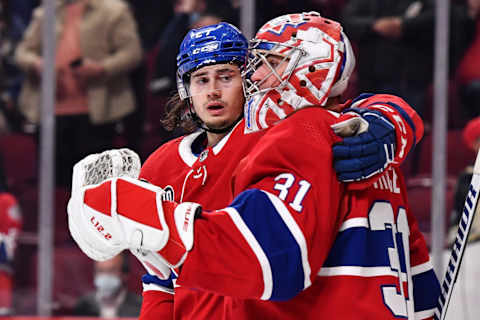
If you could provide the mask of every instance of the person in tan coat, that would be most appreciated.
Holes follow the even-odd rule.
[[[128,78],[128,72],[138,65],[142,58],[142,51],[136,24],[129,6],[122,0],[59,0],[56,5],[56,39],[57,43],[55,68],[57,75],[55,112],[57,121],[56,129],[57,141],[57,184],[69,183],[73,164],[87,154],[98,152],[111,147],[116,123],[135,110],[134,96]],[[34,124],[39,124],[41,107],[41,76],[44,66],[42,56],[42,23],[44,19],[44,9],[40,7],[34,11],[33,18],[15,52],[15,60],[27,75],[19,99],[19,107],[26,120]]]

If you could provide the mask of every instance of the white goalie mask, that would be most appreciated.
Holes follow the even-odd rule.
[[[347,87],[350,76],[355,66],[355,59],[351,45],[338,22],[321,17],[317,12],[290,14],[278,17],[266,23],[258,32],[249,47],[249,60],[244,74],[245,82],[244,88],[247,101],[245,108],[246,132],[264,129],[282,119],[295,110],[312,105],[324,106],[328,98],[341,95]],[[270,56],[277,56],[276,64],[272,65]],[[257,75],[262,71],[261,78]],[[279,68],[279,63],[284,68]]]

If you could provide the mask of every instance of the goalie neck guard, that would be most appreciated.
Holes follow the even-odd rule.
[[[345,91],[350,76],[355,66],[355,58],[349,41],[338,22],[321,17],[316,11],[307,13],[289,14],[278,17],[264,24],[251,42],[249,50],[249,60],[244,74],[245,78],[245,93],[247,100],[245,111],[247,130],[254,131],[268,127],[297,109],[312,105],[325,105],[328,97],[339,96]],[[282,74],[276,73],[275,66],[269,65],[268,56],[272,54],[283,58],[284,62],[288,63],[285,70]],[[264,63],[271,72],[261,80],[253,82],[250,77]],[[265,87],[266,80],[272,76],[277,77],[279,84],[273,87]]]

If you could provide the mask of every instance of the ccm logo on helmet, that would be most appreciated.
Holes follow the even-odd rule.
[[[208,44],[200,48],[197,48],[192,51],[192,54],[197,54],[203,52],[212,52],[218,50],[219,46],[219,43],[217,42],[209,44]]]
[[[112,237],[112,235],[110,233],[106,232],[104,227],[100,224],[94,216],[92,216],[90,220],[90,221],[95,228],[106,240],[110,240]]]

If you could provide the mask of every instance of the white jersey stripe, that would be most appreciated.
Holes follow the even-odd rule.
[[[323,267],[319,270],[318,276],[326,277],[335,276],[355,276],[366,277],[389,276],[398,277],[398,271],[393,270],[389,267],[369,267],[347,266],[343,266],[341,267]],[[404,275],[402,272],[402,279]]]
[[[422,264],[412,267],[411,266],[411,270],[412,276],[425,272],[431,270],[433,270],[433,266],[430,260]]]
[[[143,292],[150,291],[159,291],[168,293],[173,295],[174,294],[174,290],[170,288],[165,287],[152,283],[149,284],[143,283]]]
[[[415,312],[415,319],[427,319],[433,316],[435,311],[434,307],[433,309],[423,310],[424,311]]]
[[[237,211],[237,210],[231,207],[228,207],[223,210],[228,213],[234,224],[244,237],[247,242],[259,261],[262,271],[264,283],[264,291],[261,297],[262,300],[267,300],[271,298],[273,287],[272,270],[268,259],[265,253],[250,230],[241,217]]]
[[[339,232],[341,232],[347,229],[355,227],[363,227],[368,228],[369,226],[368,219],[366,218],[352,218],[350,219],[349,219],[344,222],[339,230]]]

